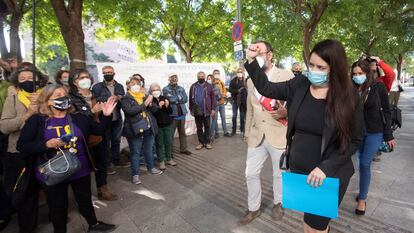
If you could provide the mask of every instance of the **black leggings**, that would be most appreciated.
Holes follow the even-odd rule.
[[[68,186],[71,186],[81,215],[85,218],[89,225],[93,225],[97,223],[97,220],[93,206],[91,198],[91,184],[90,175],[77,179],[52,186],[43,185],[43,187],[47,197],[47,201],[54,230],[55,233],[66,233],[67,216],[68,208]]]

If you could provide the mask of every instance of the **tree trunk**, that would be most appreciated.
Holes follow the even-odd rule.
[[[64,0],[51,0],[51,3],[54,10],[59,23],[60,29],[62,34],[69,53],[70,65],[70,70],[78,69],[82,69],[86,68],[86,60],[84,39],[84,35],[82,25],[82,16],[83,0],[69,0],[66,7]]]
[[[309,8],[311,9],[310,10],[311,16],[310,18],[307,22],[304,18],[303,23],[303,49],[302,53],[305,64],[308,66],[309,62],[310,49],[310,45],[312,41],[313,37],[313,35],[323,15],[329,4],[328,0],[321,0]],[[296,8],[295,12],[298,12],[297,14],[301,14],[299,16],[303,18],[302,13],[304,12],[300,11],[299,13]],[[297,4],[301,4],[302,1],[298,1]]]
[[[372,37],[371,37],[366,47],[363,52],[364,52],[364,54],[368,57],[370,56],[370,52],[375,43],[377,39],[377,38],[378,37],[374,36]]]
[[[192,52],[190,51],[186,51],[186,55],[185,53],[186,58],[186,62],[188,63],[192,63],[193,59],[192,56]]]
[[[2,58],[4,59],[8,54],[8,49],[6,45],[4,33],[4,20],[6,16],[6,14],[4,13],[0,13],[0,53]]]
[[[310,28],[307,26],[305,26],[303,30],[303,50],[302,52],[303,60],[307,67],[308,67],[310,57],[310,45],[312,38],[312,36],[310,32]]]
[[[403,60],[403,56],[400,52],[400,54],[398,54],[398,58],[396,59],[397,67],[397,80],[400,80],[401,76],[402,66]]]
[[[11,19],[10,26],[10,54],[13,56],[17,57],[19,64],[22,60],[22,58],[20,48],[20,46],[19,27],[23,16],[21,12],[13,12]]]

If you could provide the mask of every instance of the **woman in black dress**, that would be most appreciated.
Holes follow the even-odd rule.
[[[288,111],[288,128],[287,135],[289,168],[292,172],[308,175],[308,184],[315,187],[322,185],[324,178],[329,177],[339,178],[340,182],[339,193],[339,204],[344,196],[350,179],[354,172],[354,168],[351,158],[362,140],[363,116],[358,94],[348,75],[348,69],[347,60],[344,48],[337,40],[325,40],[316,44],[310,54],[309,71],[308,77],[296,78],[285,82],[277,83],[269,82],[260,66],[261,60],[259,56],[261,52],[256,45],[251,45],[247,51],[248,61],[245,65],[246,69],[259,93],[267,97],[274,99],[286,100]],[[325,217],[304,213],[304,232],[327,232],[330,219]]]

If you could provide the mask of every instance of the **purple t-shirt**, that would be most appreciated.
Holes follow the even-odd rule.
[[[65,150],[72,148],[76,151],[75,155],[77,156],[81,163],[81,169],[68,178],[66,181],[75,180],[84,176],[88,175],[90,170],[89,167],[88,156],[85,147],[82,131],[74,124],[72,124],[74,128],[72,133],[67,117],[62,118],[50,118],[46,121],[46,125],[44,134],[44,138],[45,142],[53,138],[59,138],[66,134],[71,134],[75,136],[75,141],[60,149]],[[46,152],[46,157],[49,159],[55,156],[58,150],[53,149],[49,149],[47,153]],[[37,177],[39,181],[43,181],[41,175],[37,170]],[[42,157],[40,161],[42,164],[47,161]]]

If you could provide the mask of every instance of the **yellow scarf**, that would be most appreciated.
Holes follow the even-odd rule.
[[[145,93],[143,92],[135,93],[130,90],[128,92],[134,99],[139,105],[143,104],[145,96]],[[142,117],[146,118],[146,112],[144,111],[141,113]]]
[[[20,89],[19,91],[18,89],[17,97],[20,102],[27,108],[29,107],[30,103],[31,103],[29,97],[30,99],[30,96],[34,93],[27,92],[24,90]],[[42,92],[42,89],[39,89],[35,92],[38,94]]]

